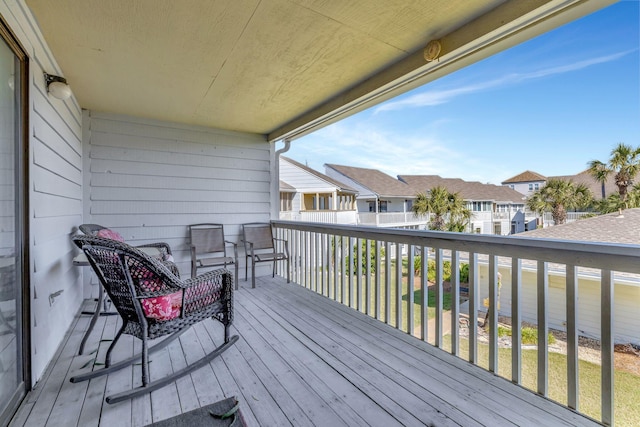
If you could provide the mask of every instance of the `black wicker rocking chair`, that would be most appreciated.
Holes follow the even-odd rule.
[[[219,269],[182,281],[160,261],[125,243],[99,237],[78,235],[73,238],[74,243],[82,249],[122,319],[123,323],[106,354],[104,368],[71,377],[71,382],[76,383],[111,373],[142,361],[142,386],[106,397],[106,403],[114,403],[140,396],[162,387],[204,366],[221,354],[237,341],[237,335],[228,336],[233,318],[233,274],[225,269]],[[177,338],[192,325],[208,318],[213,318],[224,324],[224,343],[213,351],[194,363],[161,379],[149,382],[149,354],[164,347]],[[128,359],[111,364],[111,353],[122,334],[132,335],[142,340],[142,352]],[[169,336],[151,347],[147,345],[148,340]]]

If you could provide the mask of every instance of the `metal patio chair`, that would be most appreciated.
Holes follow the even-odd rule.
[[[243,235],[242,240],[244,245],[246,257],[245,272],[245,281],[247,281],[248,264],[251,260],[252,274],[252,288],[255,288],[255,269],[256,263],[263,262],[273,262],[273,272],[272,276],[275,277],[276,265],[276,261],[286,261],[287,282],[290,283],[290,266],[288,244],[286,240],[273,237],[273,231],[270,223],[248,223],[242,225],[242,231]],[[278,243],[280,243],[281,251],[278,251]]]
[[[72,377],[71,382],[76,383],[108,374],[141,361],[142,365],[142,386],[106,397],[106,403],[114,403],[139,396],[160,388],[182,377],[207,364],[237,341],[238,336],[230,336],[230,328],[233,318],[233,274],[225,269],[214,270],[193,278],[182,280],[170,271],[164,263],[125,243],[97,237],[78,235],[73,237],[74,243],[82,249],[120,316],[122,320],[122,325],[108,349],[105,357],[104,368]],[[224,325],[224,343],[204,357],[182,369],[155,381],[149,381],[149,354],[162,348],[177,338],[192,325],[208,318],[216,319]],[[111,363],[111,353],[122,334],[128,334],[142,340],[142,352],[128,359],[115,363]],[[147,341],[166,336],[164,340],[149,348]]]
[[[204,223],[189,225],[191,264],[191,276],[196,277],[198,269],[224,266],[226,269],[227,265],[233,264],[235,268],[235,286],[238,290],[238,268],[237,243],[225,240],[224,228],[223,224]],[[228,246],[233,247],[233,256],[228,256],[227,251]]]

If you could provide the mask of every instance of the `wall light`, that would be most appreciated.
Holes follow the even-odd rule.
[[[54,97],[61,100],[67,100],[71,95],[71,90],[65,78],[58,76],[48,74],[44,73],[45,80],[48,92]]]

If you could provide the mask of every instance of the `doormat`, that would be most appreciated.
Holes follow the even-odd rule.
[[[238,403],[236,397],[232,397],[167,419],[147,425],[146,427],[231,427],[246,427],[240,410],[232,411]],[[229,415],[223,418],[212,415],[212,413],[219,415],[227,414]]]

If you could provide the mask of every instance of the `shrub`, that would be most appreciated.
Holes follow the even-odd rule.
[[[376,268],[376,242],[369,240],[370,250],[370,255],[369,264],[371,272],[375,274]],[[345,266],[347,273],[351,273],[353,270],[353,274],[357,274],[357,269],[358,267],[356,258],[355,257],[352,264],[349,256],[347,255],[345,258]],[[362,241],[361,248],[361,260],[362,270],[364,274],[367,268],[366,249],[366,241]],[[385,255],[385,251],[384,247],[380,247],[380,256],[382,259]],[[354,254],[355,256],[356,247],[354,247]],[[353,269],[349,268],[353,264]]]
[[[459,273],[460,283],[468,283],[469,277],[469,265],[466,263],[462,263],[459,268]],[[435,282],[436,277],[436,264],[434,259],[429,259],[428,264],[427,280],[431,282]],[[451,281],[451,265],[450,261],[443,261],[443,281]],[[421,256],[417,255],[414,259],[414,270],[416,275],[419,275],[421,271]]]

